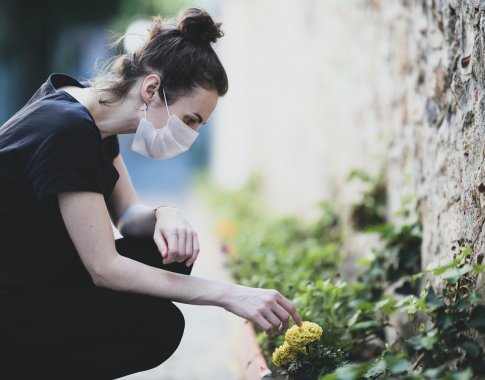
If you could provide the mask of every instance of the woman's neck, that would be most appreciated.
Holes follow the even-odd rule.
[[[103,97],[101,92],[89,87],[83,88],[72,86],[66,86],[58,89],[66,92],[73,97],[89,111],[101,133],[102,139],[114,135],[121,134],[134,133],[142,115],[143,105],[142,101],[133,96],[134,91],[130,91],[122,100],[112,104],[105,104],[99,102]]]

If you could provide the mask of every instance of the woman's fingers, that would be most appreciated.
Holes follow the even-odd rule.
[[[272,305],[263,311],[263,315],[272,325],[273,331],[279,331],[281,332],[287,330],[289,326],[290,313],[286,310],[279,304],[275,301]]]
[[[198,237],[197,233],[193,232],[192,237],[192,244],[193,252],[191,257],[187,260],[186,264],[187,266],[191,266],[196,260],[198,256],[200,251]]]
[[[187,249],[186,245],[187,239],[187,234],[185,229],[182,228],[177,231],[178,235],[178,253],[176,256],[175,261],[180,263],[186,259],[186,255]]]
[[[192,265],[197,258],[199,251],[199,245],[197,235],[180,211],[175,208],[159,208],[157,214],[157,221],[155,227],[157,231],[154,235],[154,239],[164,258],[163,264],[167,264],[177,262],[181,263],[185,262],[187,266]]]
[[[178,257],[177,262],[181,262],[186,261],[188,266],[192,265],[194,261],[195,261],[197,257],[199,252],[197,235],[194,231],[190,230],[184,231],[186,230],[181,230],[179,233],[178,243],[179,241],[179,253]]]
[[[178,258],[179,251],[178,236],[176,232],[172,232],[167,235],[168,246],[168,254],[167,259],[163,263],[168,264],[176,261],[177,256]]]
[[[260,309],[258,314],[262,316],[271,326],[264,329],[266,333],[270,335],[277,331],[283,331],[288,329],[290,316],[294,318],[296,323],[301,325],[301,318],[297,312],[293,304],[283,296],[277,290],[270,290],[270,297],[265,300],[265,307]]]
[[[186,249],[185,256],[183,261],[188,260],[193,256],[193,233],[194,232],[190,231],[187,233],[186,240]]]
[[[278,304],[282,306],[290,315],[298,326],[302,326],[302,320],[295,307],[294,304],[287,299],[285,297],[278,293],[277,300]]]
[[[276,303],[275,304],[272,309],[272,310],[278,318],[281,324],[277,327],[280,331],[284,331],[288,329],[289,327],[289,323],[290,315],[283,307]]]
[[[271,334],[278,330],[282,322],[275,314],[271,309],[267,309],[262,312],[263,317],[270,323],[271,326],[269,331],[264,330],[268,333],[266,334]]]
[[[156,245],[158,249],[161,254],[163,259],[165,259],[167,257],[168,253],[168,248],[165,240],[160,231],[155,231],[153,238]]]
[[[163,256],[167,258],[163,263],[167,264],[174,262],[182,262],[187,261],[187,266],[192,265],[196,260],[200,250],[196,232],[180,229],[175,232],[169,233],[164,236],[160,234],[161,236],[155,240],[160,249],[164,249],[168,252]],[[164,248],[165,238],[167,243]]]
[[[223,301],[225,309],[235,314],[247,319],[260,326],[266,333],[270,335],[274,332],[283,330],[288,328],[291,316],[300,327],[302,323],[301,318],[296,310],[295,306],[279,292],[275,290],[256,288],[252,288],[240,285],[233,285],[232,291],[227,294],[228,298]]]
[[[255,322],[264,330],[267,335],[271,335],[273,332],[273,326],[263,315],[259,315],[255,320],[254,322]]]

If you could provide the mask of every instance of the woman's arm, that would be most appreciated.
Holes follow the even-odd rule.
[[[148,237],[153,235],[156,220],[152,208],[148,206],[141,204],[135,190],[121,155],[119,155],[114,159],[113,163],[120,176],[109,200],[109,209],[113,223],[118,229],[123,236],[138,237]]]
[[[280,326],[287,328],[290,316],[300,325],[301,320],[293,304],[275,290],[257,289],[174,273],[146,265],[118,254],[116,250],[108,212],[101,194],[88,192],[59,193],[58,199],[61,213],[68,232],[83,263],[90,275],[95,285],[115,290],[149,295],[189,304],[219,306],[257,324],[269,334],[276,331]]]
[[[197,234],[179,210],[171,207],[160,207],[155,214],[151,207],[139,203],[138,198],[121,155],[117,155],[114,161],[114,165],[119,173],[120,177],[110,198],[109,207],[113,222],[123,236],[138,237],[153,237],[165,264],[185,261],[187,266],[192,265],[197,258],[200,250]]]

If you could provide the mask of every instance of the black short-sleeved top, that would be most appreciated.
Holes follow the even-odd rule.
[[[67,281],[89,281],[88,275],[64,225],[58,206],[57,194],[72,191],[84,191],[102,193],[107,203],[119,176],[112,162],[119,153],[118,137],[114,136],[103,139],[91,115],[86,108],[66,92],[57,89],[64,86],[86,87],[74,78],[61,74],[52,74],[23,108],[0,127],[0,299],[5,298],[19,290],[38,285]]]

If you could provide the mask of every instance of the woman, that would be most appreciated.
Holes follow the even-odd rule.
[[[28,103],[0,128],[0,327],[0,379],[110,379],[155,367],[168,358],[178,346],[184,330],[184,318],[172,301],[200,305],[219,306],[258,325],[269,334],[287,328],[290,316],[300,325],[301,320],[293,304],[275,290],[258,289],[189,276],[199,253],[198,236],[179,210],[168,206],[150,207],[140,204],[119,151],[116,134],[135,133],[132,150],[155,159],[170,158],[188,149],[197,136],[197,129],[209,119],[220,96],[226,93],[228,84],[225,71],[211,46],[222,34],[220,27],[204,10],[190,8],[180,14],[177,26],[167,25],[156,19],[152,25],[148,41],[132,55],[123,55],[114,62],[106,75],[96,77],[89,87],[66,75],[52,74]],[[124,238],[114,241],[111,222],[119,229]]]

